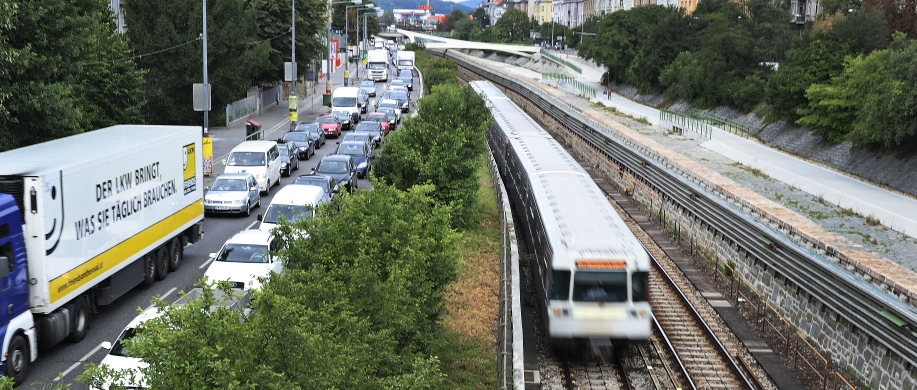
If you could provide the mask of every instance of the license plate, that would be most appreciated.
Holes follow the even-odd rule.
[[[215,208],[217,209],[215,210],[229,210],[230,208],[231,207],[224,206],[220,206]]]

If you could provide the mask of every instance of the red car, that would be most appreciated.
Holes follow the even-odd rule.
[[[382,128],[384,135],[388,135],[390,129],[390,125],[386,114],[381,112],[373,112],[368,115],[366,119],[367,120],[379,122]]]
[[[316,121],[321,127],[325,134],[330,137],[332,136],[336,138],[340,136],[342,130],[342,126],[337,117],[333,114],[325,114],[317,117]]]

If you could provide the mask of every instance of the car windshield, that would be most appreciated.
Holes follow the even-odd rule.
[[[386,120],[385,117],[378,115],[368,115],[365,120],[376,122],[380,122]]]
[[[261,152],[232,152],[228,158],[227,165],[232,166],[261,166],[265,165],[265,155]]]
[[[247,191],[245,179],[240,178],[236,179],[225,179],[217,178],[211,186],[209,191]]]
[[[357,104],[357,97],[334,97],[332,103],[332,107],[355,107]]]
[[[321,162],[316,171],[318,172],[335,173],[344,173],[348,172],[348,168],[346,162],[342,161],[335,161],[327,160]]]
[[[319,177],[300,177],[295,180],[293,184],[296,185],[310,185],[319,187],[323,189],[326,193],[330,192],[329,184],[327,180],[323,178]]]
[[[350,119],[350,113],[342,111],[335,111],[334,114],[335,115],[339,118],[345,119],[348,120]]]
[[[403,77],[412,78],[412,72],[408,70],[402,70],[399,76],[399,77]]]
[[[377,62],[379,63],[374,62],[370,62],[369,64],[368,62],[368,69],[373,70],[382,70],[386,69],[387,64],[383,62]]]
[[[411,82],[412,78],[409,76],[407,77],[403,76],[399,78],[403,83],[407,84]]]
[[[334,117],[320,117],[316,119],[318,123],[330,123],[334,124],[337,123],[337,119]]]
[[[288,150],[286,145],[278,145],[279,153],[280,151],[281,156],[286,155],[288,154]]]
[[[269,260],[268,249],[267,245],[241,244],[227,243],[217,255],[215,261],[243,263],[267,263]]]
[[[282,140],[285,141],[301,142],[305,142],[309,139],[309,135],[304,132],[288,132],[283,136]]]
[[[362,82],[361,81],[360,87],[375,87],[375,83],[372,81],[366,80]]]
[[[369,134],[358,134],[350,133],[352,134],[347,134],[343,140],[344,142],[349,141],[356,141],[366,143],[368,143],[370,136]]]
[[[398,91],[395,91],[391,93],[391,98],[401,101],[407,101],[408,99],[407,95],[403,92]]]
[[[358,124],[355,131],[358,132],[378,132],[379,128],[378,122],[360,122],[362,123]]]
[[[133,338],[138,332],[136,332],[136,328],[126,328],[121,334],[115,342],[111,349],[109,353],[110,355],[119,356],[128,356],[125,351],[123,343]]]
[[[404,85],[402,80],[398,79],[391,81],[390,87],[391,86],[402,86]]]
[[[359,144],[353,145],[355,144],[341,144],[336,152],[337,154],[358,155],[362,156],[365,152],[363,145]]]
[[[380,103],[379,107],[392,108],[393,110],[398,108],[397,106],[397,102],[383,102],[385,103]]]
[[[295,221],[301,219],[308,218],[313,215],[312,207],[304,205],[271,204],[268,208],[264,215],[263,222],[276,224],[282,218],[288,221]]]

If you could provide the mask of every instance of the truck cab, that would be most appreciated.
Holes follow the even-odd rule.
[[[22,212],[13,196],[0,192],[0,304],[8,309],[0,311],[0,323],[11,325],[0,328],[0,336],[8,348],[5,352],[1,373],[10,377],[17,381],[24,380],[27,373],[25,369],[37,356],[37,347],[33,319],[29,310],[27,273],[25,246],[23,239],[23,225],[21,217]],[[0,182],[1,192],[4,183]]]

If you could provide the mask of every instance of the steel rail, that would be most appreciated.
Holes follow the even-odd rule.
[[[529,87],[524,80],[506,78],[451,52],[444,52],[443,56],[457,61],[459,65],[528,99],[530,104],[564,125],[572,135],[582,140],[597,152],[619,163],[647,183],[651,183],[669,201],[688,209],[726,238],[776,271],[808,294],[817,298],[826,306],[843,317],[867,335],[875,339],[913,365],[917,365],[917,335],[912,330],[917,322],[917,312],[890,297],[886,293],[854,276],[842,268],[820,257],[813,251],[800,245],[782,233],[751,217],[742,210],[666,166],[663,162],[650,157],[639,148],[591,124],[589,120],[580,116],[576,107],[544,96],[537,88]],[[898,327],[879,314],[882,309],[892,311],[910,326]],[[778,244],[778,249],[774,250],[757,237],[765,237]]]

